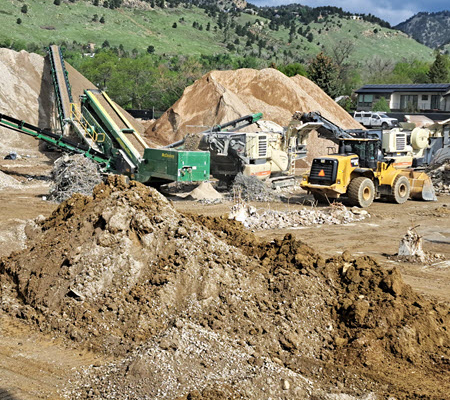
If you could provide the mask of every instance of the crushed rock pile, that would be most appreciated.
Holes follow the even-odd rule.
[[[51,173],[52,183],[50,190],[49,200],[54,201],[59,203],[70,198],[73,194],[78,193],[86,195],[91,195],[95,186],[102,182],[102,178],[99,169],[98,164],[80,154],[70,156],[66,154],[56,160]]]
[[[247,205],[243,203],[238,203],[232,207],[229,218],[242,222],[245,227],[253,230],[280,229],[291,227],[293,228],[297,227],[327,224],[334,225],[346,224],[363,220],[371,215],[366,210],[354,209],[349,209],[340,203],[334,203],[329,207],[318,209],[305,208],[303,209],[290,211],[268,210],[258,211],[255,207]]]
[[[232,197],[237,200],[241,199],[245,201],[253,201],[266,202],[273,201],[281,199],[280,198],[279,194],[267,186],[265,183],[254,176],[248,176],[238,173],[235,178],[232,184],[231,191]]]
[[[432,166],[427,172],[432,180],[436,193],[443,194],[450,194],[450,160],[447,161],[440,165]]]
[[[352,129],[363,128],[349,114],[315,84],[305,77],[299,75],[290,78],[275,69],[267,68],[262,70],[242,69],[231,71],[213,71],[206,74],[192,85],[186,88],[181,98],[160,118],[147,128],[146,136],[162,145],[175,142],[183,138],[186,134],[202,131],[214,125],[224,123],[252,113],[262,112],[265,119],[286,127],[295,111],[307,112],[319,111],[323,116],[345,129]],[[327,140],[319,139],[311,133],[308,143],[308,159],[326,154],[331,142]],[[253,126],[245,130],[254,130]]]
[[[326,260],[307,246],[288,235],[282,240],[264,242],[245,231],[239,223],[221,218],[182,215],[176,212],[170,202],[156,191],[135,182],[127,183],[123,177],[109,177],[108,181],[97,186],[91,198],[77,194],[60,205],[48,219],[31,223],[26,230],[29,239],[26,249],[0,260],[3,311],[37,325],[40,330],[64,337],[79,345],[115,357],[112,362],[80,371],[67,396],[73,398],[173,399],[178,398],[299,398],[333,399],[341,392],[360,398],[374,392],[386,397],[392,395],[401,398],[420,396],[442,398],[449,389],[450,323],[449,308],[421,298],[405,285],[397,269],[386,270],[369,257],[354,258],[348,253]]]

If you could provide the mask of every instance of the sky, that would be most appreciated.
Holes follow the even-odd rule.
[[[324,1],[304,0],[298,0],[294,1],[286,0],[248,0],[248,2],[258,6],[275,6],[283,4],[287,4],[296,3],[313,7],[324,6],[333,6],[340,7],[346,12],[372,14],[388,22],[393,26],[404,21],[415,14],[421,11],[434,12],[445,10],[450,10],[450,4],[448,0],[429,0],[425,2],[424,0],[406,0],[402,1],[390,0],[328,0]]]

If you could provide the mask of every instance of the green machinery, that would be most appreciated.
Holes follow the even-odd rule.
[[[55,93],[57,110],[61,128],[60,134],[41,129],[18,119],[0,113],[0,125],[34,137],[65,151],[82,154],[100,164],[105,172],[128,175],[131,179],[153,186],[174,182],[192,182],[208,180],[210,176],[210,154],[206,151],[189,151],[169,149],[155,149],[148,146],[126,117],[105,92],[91,89],[86,89],[81,97],[81,106],[76,105],[73,101],[67,73],[61,51],[58,46],[50,46],[48,50]]]

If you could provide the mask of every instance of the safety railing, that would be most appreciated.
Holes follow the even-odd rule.
[[[86,134],[96,143],[103,143],[105,139],[105,134],[102,132],[97,132],[95,129],[82,114],[77,104],[71,102],[71,119],[77,121],[83,129]]]

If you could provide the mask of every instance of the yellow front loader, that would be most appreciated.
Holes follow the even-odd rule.
[[[312,193],[317,200],[322,202],[326,201],[330,202],[342,196],[347,197],[350,204],[362,207],[369,207],[375,198],[384,198],[402,205],[409,197],[430,201],[436,200],[436,198],[431,180],[425,173],[411,169],[400,169],[395,166],[395,159],[386,160],[381,152],[380,140],[375,138],[346,138],[339,140],[339,153],[314,159],[309,174],[303,176],[301,187]]]

